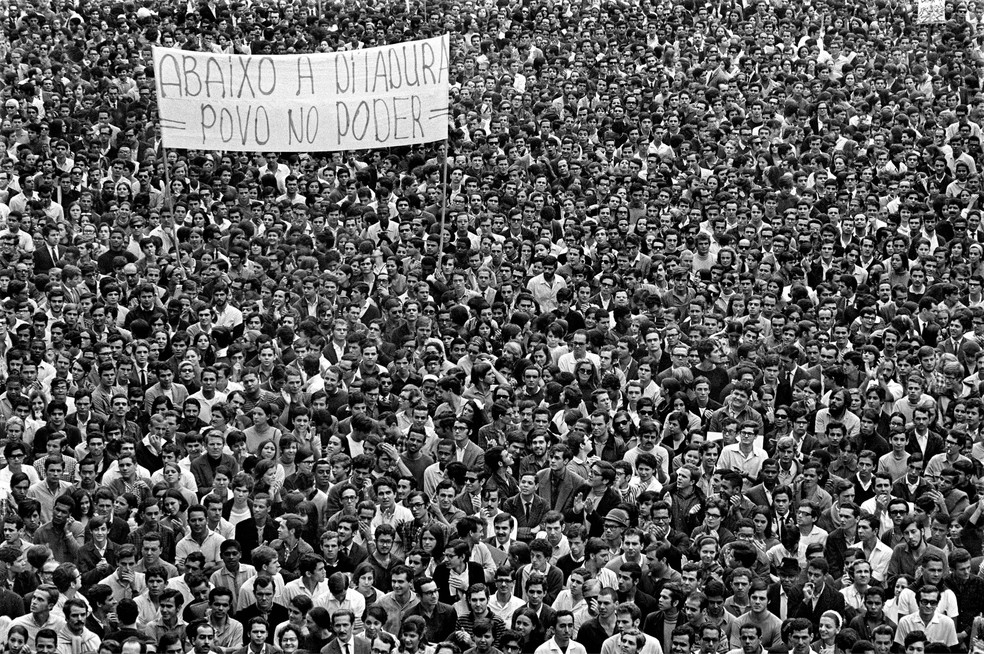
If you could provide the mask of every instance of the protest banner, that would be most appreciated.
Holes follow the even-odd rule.
[[[239,151],[271,150],[285,152],[354,150],[432,142],[446,139],[448,130],[449,49],[447,35],[424,40],[344,52],[301,55],[225,55],[154,47],[153,57],[163,144],[169,148]]]
[[[941,23],[945,21],[945,5],[944,0],[918,0],[917,5],[917,24],[928,24]]]

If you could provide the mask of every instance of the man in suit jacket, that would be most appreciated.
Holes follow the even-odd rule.
[[[585,480],[574,473],[567,470],[567,465],[572,457],[569,449],[564,445],[555,445],[550,449],[548,459],[548,468],[537,473],[538,495],[545,500],[550,509],[566,515],[573,507],[576,492],[586,484]]]
[[[265,643],[270,644],[275,643],[274,634],[274,627],[288,619],[289,614],[286,608],[274,602],[275,585],[272,579],[266,576],[258,578],[254,588],[255,602],[244,609],[236,613],[235,617],[244,627],[247,638],[251,640],[254,646],[261,645],[253,637],[250,621],[256,618],[261,618],[266,621],[268,626]],[[255,647],[253,652],[248,654],[258,654]]]
[[[450,587],[450,579],[452,571],[457,575],[466,574],[467,578],[465,589],[473,584],[480,583],[485,584],[485,570],[480,563],[468,560],[470,555],[470,548],[466,541],[456,538],[448,547],[446,560],[437,566],[434,572],[433,579],[438,586],[439,591],[439,601],[443,603],[453,605],[460,599],[458,593]]]
[[[845,609],[845,599],[843,595],[828,584],[824,580],[830,569],[825,559],[818,558],[809,562],[807,568],[807,580],[802,589],[802,600],[795,608],[792,617],[803,617],[809,619],[812,624],[819,624],[820,618],[825,611],[832,610],[844,615]]]
[[[513,516],[517,524],[517,539],[523,542],[530,542],[534,537],[544,517],[550,509],[545,499],[536,494],[536,486],[537,474],[531,471],[526,471],[519,478],[520,493],[506,499],[502,504],[502,511],[506,512]]]
[[[63,249],[58,245],[59,233],[59,227],[53,223],[50,223],[44,227],[44,245],[35,249],[33,254],[34,266],[34,272],[38,274],[42,273],[47,274],[52,268],[56,267],[59,260],[64,254]]]
[[[471,428],[468,422],[463,419],[455,419],[453,426],[453,430],[452,437],[456,448],[455,459],[461,461],[468,470],[477,470],[484,469],[484,451],[475,443],[469,439],[469,435]]]
[[[370,644],[368,640],[360,636],[353,635],[353,629],[355,617],[351,609],[338,609],[332,616],[332,627],[336,637],[327,645],[321,649],[321,654],[370,654]]]
[[[271,543],[277,539],[278,528],[273,519],[269,516],[270,504],[268,500],[261,499],[253,502],[252,517],[237,523],[235,527],[235,539],[242,545],[242,551],[248,554],[252,552],[255,548],[264,543]]]
[[[913,412],[913,421],[915,425],[908,433],[908,439],[905,450],[911,454],[918,452],[923,455],[923,463],[928,463],[935,455],[944,453],[946,449],[943,437],[937,433],[929,429],[930,416],[928,411],[920,407]],[[925,452],[920,444],[917,433],[924,429],[923,436],[926,440]]]
[[[750,488],[744,495],[756,506],[772,507],[771,493],[778,485],[779,463],[773,459],[768,459],[763,464],[760,473],[760,478],[762,482]]]
[[[343,551],[341,544],[339,555],[339,570],[351,573],[362,562],[368,559],[368,552],[366,548],[358,543],[353,542]]]
[[[783,558],[779,571],[780,582],[769,586],[767,593],[767,607],[770,613],[784,619],[793,617],[795,610],[802,604],[803,593],[797,586],[797,579],[800,570],[798,561],[794,558]],[[783,594],[785,598],[785,611],[783,611]]]

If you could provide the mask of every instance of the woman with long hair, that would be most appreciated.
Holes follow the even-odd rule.
[[[574,372],[575,378],[575,382],[580,390],[582,398],[586,408],[589,413],[594,410],[593,392],[599,386],[600,382],[598,369],[591,360],[583,360],[577,362]]]
[[[29,414],[25,419],[25,429],[24,440],[29,443],[33,444],[35,433],[47,425],[46,404],[44,396],[38,391],[32,391],[29,397]]]
[[[266,459],[261,459],[255,466],[252,472],[254,483],[254,491],[268,493],[273,499],[273,503],[275,506],[280,504],[281,500],[280,493],[283,487],[286,476],[282,467],[279,462]]]
[[[84,529],[89,520],[94,514],[94,505],[91,493],[85,489],[77,488],[71,492],[71,496],[75,503],[75,507],[71,514],[73,519],[79,522]]]
[[[424,618],[418,615],[412,615],[404,618],[400,627],[398,638],[400,645],[400,654],[433,654],[434,647],[427,642],[426,631],[426,622]]]
[[[273,406],[266,402],[260,402],[251,409],[250,414],[254,424],[244,431],[246,437],[247,449],[250,453],[262,443],[271,439],[276,445],[282,437],[282,431],[272,423],[275,418]]]
[[[196,494],[184,485],[183,479],[182,470],[178,464],[173,462],[168,462],[163,465],[162,474],[164,483],[169,490],[174,490],[181,494],[188,506],[198,503]]]
[[[130,526],[131,532],[137,528],[135,518],[135,513],[139,505],[139,499],[134,493],[126,492],[116,498],[113,507],[114,516],[126,522]]]
[[[544,641],[546,637],[542,626],[536,611],[524,605],[513,613],[512,624],[512,629],[519,634],[523,654],[533,654],[536,650]]]
[[[431,557],[431,561],[426,572],[428,576],[433,576],[434,571],[438,565],[445,561],[445,550],[447,542],[447,537],[446,533],[442,527],[438,525],[430,525],[421,532],[419,539],[419,546]]]
[[[161,524],[171,527],[176,533],[184,533],[187,526],[187,510],[191,505],[180,490],[172,489],[165,493],[162,503],[162,515]]]
[[[29,635],[27,629],[21,625],[11,625],[7,633],[7,639],[3,649],[3,654],[31,654],[32,651],[29,645]]]
[[[462,395],[463,399],[480,401],[486,407],[493,405],[494,385],[507,383],[505,377],[490,363],[486,361],[479,361],[473,365],[470,376],[469,385]]]
[[[759,505],[751,513],[750,517],[754,525],[754,529],[753,544],[764,554],[768,552],[771,548],[779,543],[778,539],[774,538],[772,526],[774,519],[774,514],[769,507]]]
[[[208,333],[200,332],[194,338],[194,347],[198,353],[202,364],[206,366],[211,366],[215,364],[216,358],[216,348],[212,338]]]

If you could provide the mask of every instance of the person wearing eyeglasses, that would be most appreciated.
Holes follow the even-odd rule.
[[[912,651],[908,648],[915,641],[944,643],[948,647],[954,647],[958,642],[954,621],[949,617],[938,612],[941,594],[939,587],[932,584],[925,584],[917,591],[918,611],[900,618],[894,639],[896,644],[905,646],[907,652]]]

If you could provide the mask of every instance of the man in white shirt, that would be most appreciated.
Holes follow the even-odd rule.
[[[927,642],[938,642],[952,648],[958,643],[955,625],[952,619],[945,615],[938,613],[937,609],[939,605],[941,594],[938,587],[931,585],[923,585],[917,593],[918,607],[918,612],[900,618],[895,635],[895,642],[901,646],[905,644],[906,637],[913,632],[918,631],[924,632]]]
[[[587,654],[586,649],[579,643],[572,640],[575,629],[574,616],[571,611],[564,610],[558,612],[555,618],[555,627],[554,636],[541,645],[535,650],[535,654]]]

